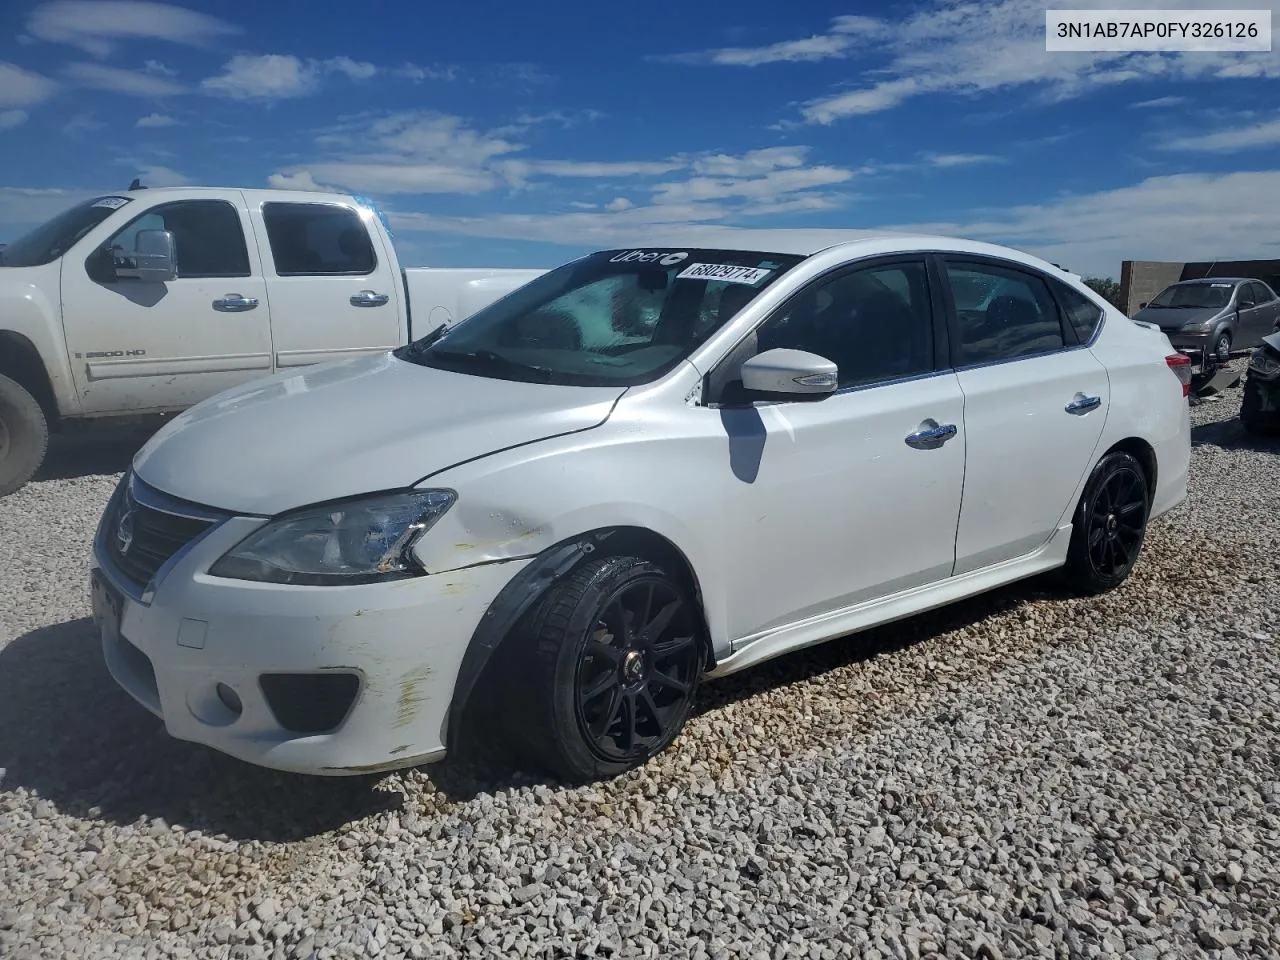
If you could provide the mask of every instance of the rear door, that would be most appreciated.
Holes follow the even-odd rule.
[[[61,289],[65,336],[83,412],[90,414],[141,413],[183,409],[216,393],[272,371],[270,317],[261,261],[251,237],[246,202],[238,190],[151,205],[95,247],[87,258],[67,256],[62,264]],[[115,277],[113,263],[129,259],[139,230],[167,229],[174,234],[178,277],[166,283]]]
[[[1046,543],[1072,505],[1072,496],[1094,454],[1108,410],[1108,372],[1080,339],[1081,329],[1066,320],[1050,288],[1055,281],[1027,267],[984,257],[952,255],[937,258],[952,308],[952,357],[963,393],[966,448],[963,497],[956,540],[956,575],[1029,554]],[[978,290],[996,291],[995,296],[974,296]]]
[[[1277,319],[1280,319],[1280,302],[1268,286],[1258,281],[1251,281],[1248,285],[1248,294],[1254,305],[1249,310],[1241,312],[1243,341],[1236,345],[1241,348],[1256,346],[1262,338],[1270,334]]]
[[[272,331],[277,369],[384,351],[398,346],[402,340],[403,296],[395,260],[372,225],[373,213],[353,205],[332,201],[267,200],[252,211],[267,272],[272,309]]]

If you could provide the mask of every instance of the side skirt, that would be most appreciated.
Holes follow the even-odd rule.
[[[709,678],[723,677],[782,655],[943,606],[1065,565],[1073,525],[1069,522],[1058,528],[1047,542],[1032,553],[958,576],[813,617],[735,641],[736,652],[719,660],[717,667],[705,675]]]

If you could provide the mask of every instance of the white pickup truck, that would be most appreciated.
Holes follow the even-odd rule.
[[[351,195],[275,190],[183,187],[131,190],[86,200],[0,249],[0,497],[17,490],[31,478],[44,460],[49,432],[73,423],[178,412],[230,387],[292,367],[386,351],[464,317],[541,274],[543,270],[401,268],[386,222],[371,206]]]

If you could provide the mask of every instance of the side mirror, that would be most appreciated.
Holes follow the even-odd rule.
[[[1139,309],[1144,309],[1148,306],[1148,302],[1143,301],[1139,305]]]
[[[741,376],[743,388],[752,393],[783,395],[793,399],[820,399],[834,392],[838,385],[838,369],[835,363],[818,355],[804,351],[784,348],[774,348],[761,353],[742,363]]]
[[[145,282],[164,283],[177,279],[176,254],[176,242],[172,232],[165,230],[142,230],[137,233],[133,258],[134,267],[117,267],[116,276],[134,278]]]

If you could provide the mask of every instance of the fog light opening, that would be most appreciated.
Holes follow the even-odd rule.
[[[220,682],[215,686],[215,692],[220,702],[232,713],[238,717],[243,712],[243,706],[239,696],[230,686]]]

